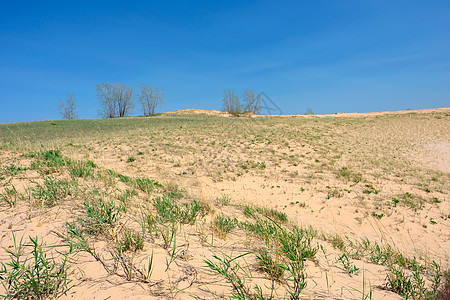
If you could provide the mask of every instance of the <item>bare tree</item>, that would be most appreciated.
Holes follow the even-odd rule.
[[[118,116],[117,113],[117,107],[116,102],[114,98],[114,94],[113,85],[111,85],[105,82],[106,83],[98,84],[96,85],[97,97],[101,103],[102,108],[103,109],[99,110],[99,114],[106,118],[113,118]]]
[[[229,89],[224,91],[223,100],[223,110],[229,112],[233,114],[237,114],[242,113],[242,105],[240,104],[239,97],[235,94],[233,90]]]
[[[64,120],[65,119],[76,119],[78,118],[76,104],[75,106],[75,101],[74,97],[72,93],[68,93],[67,96],[66,102],[60,100],[59,110]]]
[[[101,103],[102,108],[99,112],[99,114],[106,118],[123,117],[128,115],[132,111],[134,107],[134,103],[132,97],[133,90],[125,85],[113,83],[112,85],[106,82],[104,83],[96,85],[97,97]]]
[[[229,90],[224,90],[223,99],[223,111],[230,112],[231,110],[231,98],[234,93],[232,90],[228,89]]]
[[[133,90],[132,88],[128,88],[126,85],[122,84],[113,84],[113,92],[114,98],[117,104],[118,112],[117,112],[119,117],[129,116],[127,114],[131,113],[134,107],[134,103],[132,97]]]
[[[244,91],[243,96],[245,103],[245,110],[248,111],[252,112],[256,114],[257,113],[261,110],[261,102],[260,95],[255,96],[254,90],[248,89]]]
[[[141,85],[140,86],[140,90],[138,94],[138,97],[141,104],[144,115],[145,116],[147,116],[154,115],[156,107],[162,104],[164,104],[163,95],[162,91],[157,87],[153,89],[150,85],[147,85],[143,84]]]

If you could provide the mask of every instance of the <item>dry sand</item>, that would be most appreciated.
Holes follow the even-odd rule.
[[[210,221],[221,212],[237,218],[242,213],[235,205],[221,206],[214,200],[228,194],[232,204],[272,208],[285,213],[292,222],[304,227],[311,226],[328,235],[336,235],[353,240],[364,238],[382,245],[390,245],[399,251],[426,264],[434,260],[440,263],[442,270],[449,269],[450,243],[450,107],[430,110],[366,113],[339,113],[334,115],[294,116],[260,116],[237,123],[225,112],[190,109],[165,113],[156,118],[175,118],[179,116],[204,115],[208,117],[227,117],[231,122],[205,125],[194,123],[189,119],[179,127],[156,132],[149,128],[136,129],[125,134],[77,141],[74,146],[59,147],[64,155],[73,159],[91,160],[101,167],[129,176],[155,179],[166,185],[175,184],[187,191],[187,198],[208,202],[214,211],[196,225],[184,225],[177,236],[176,259],[167,271],[165,262],[171,259],[171,249],[165,250],[161,247],[161,239],[147,240],[144,249],[136,258],[136,265],[143,266],[150,253],[154,252],[155,266],[150,283],[126,280],[123,275],[108,273],[99,262],[85,252],[79,252],[71,262],[70,277],[73,281],[63,299],[189,299],[194,296],[203,299],[229,298],[231,288],[224,280],[207,269],[204,260],[219,252],[236,255],[258,247],[258,240],[236,230],[221,240],[210,227]],[[360,274],[350,276],[335,262],[340,252],[325,241],[319,241],[329,257],[319,250],[317,262],[307,261],[308,285],[301,299],[361,299],[361,289],[373,289],[373,299],[402,299],[399,295],[381,288],[386,284],[386,267],[355,259],[351,261],[360,269]],[[34,208],[24,204],[14,208],[0,204],[0,244],[5,250],[12,247],[11,230],[20,236],[37,235],[50,245],[61,241],[53,232],[62,232],[66,221],[82,214],[84,195],[50,208]],[[30,185],[29,180],[42,180],[42,176],[33,169],[14,176],[6,175],[1,184],[12,178],[11,183],[23,194]],[[1,168],[14,164],[27,167],[34,159],[19,157],[20,151],[0,148]],[[107,263],[112,265],[111,240],[100,238],[93,244]],[[151,203],[150,199],[141,193],[133,196],[133,201]],[[53,175],[59,178],[69,178],[68,174],[58,170]],[[125,191],[128,187],[119,181],[114,188]],[[100,183],[84,180],[86,186],[97,187]],[[1,262],[7,261],[7,253],[0,251]],[[139,227],[130,220],[124,223],[132,228]],[[340,170],[351,170],[347,179]],[[126,162],[129,156],[136,158],[135,162]],[[256,265],[256,261],[249,259],[249,265]],[[352,176],[361,176],[361,180],[354,180]],[[398,199],[400,203],[396,206],[393,199]]]

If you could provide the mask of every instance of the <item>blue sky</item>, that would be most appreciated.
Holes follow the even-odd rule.
[[[1,1],[0,9],[0,123],[53,119],[59,119],[58,104],[70,92],[74,94],[80,118],[97,118],[100,106],[95,94],[95,84],[103,82],[123,83],[136,89],[143,82],[163,89],[166,103],[158,111],[166,111],[187,108],[221,109],[223,90],[230,88],[240,95],[244,89],[250,88],[258,92],[263,91],[287,114],[304,113],[308,107],[316,113],[357,112],[427,108],[450,106],[450,0],[418,1],[321,0],[307,1],[195,1]],[[137,105],[132,115],[140,115],[141,111]]]

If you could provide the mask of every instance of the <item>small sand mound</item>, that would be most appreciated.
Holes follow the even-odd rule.
[[[215,116],[230,117],[230,114],[227,112],[225,112],[217,110],[195,109],[182,109],[180,110],[172,111],[163,113],[163,115],[184,115],[199,114],[203,114],[213,116]]]

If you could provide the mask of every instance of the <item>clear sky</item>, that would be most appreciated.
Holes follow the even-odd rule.
[[[102,82],[123,83],[136,89],[141,83],[150,84],[164,90],[166,104],[158,110],[165,111],[187,108],[221,109],[223,90],[230,88],[240,95],[244,89],[250,88],[258,92],[264,91],[282,110],[284,114],[302,114],[310,107],[314,113],[356,112],[426,108],[450,106],[450,0],[402,1],[370,0],[248,1],[111,1],[0,1],[0,123],[62,118],[58,112],[59,99],[65,99],[67,92],[74,93],[80,118],[97,118],[100,106],[95,94],[95,85]],[[141,115],[137,104],[132,115]]]

